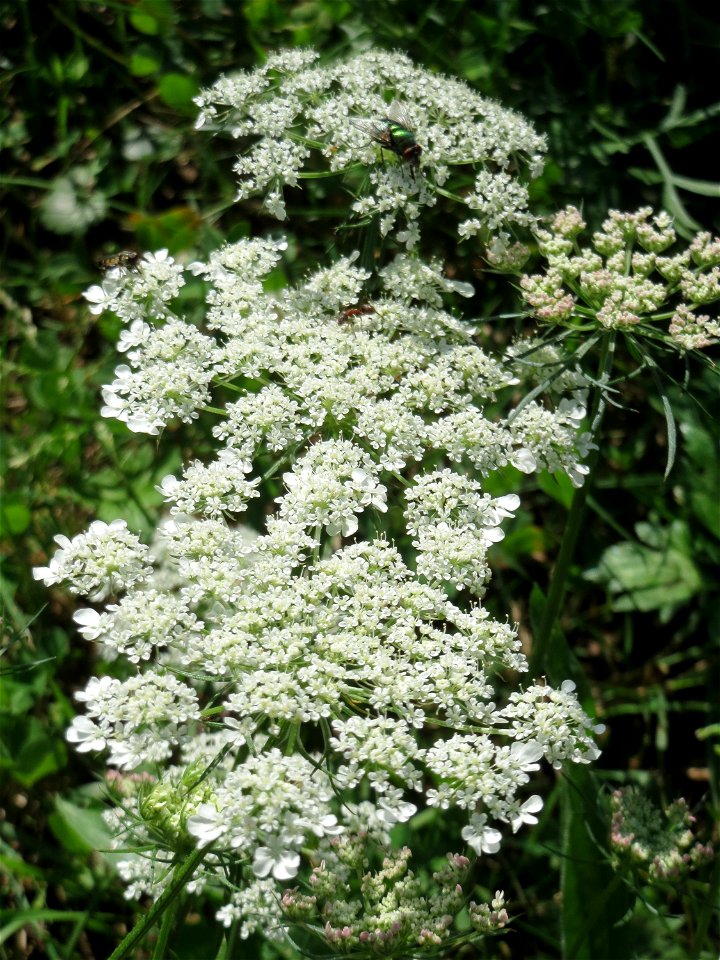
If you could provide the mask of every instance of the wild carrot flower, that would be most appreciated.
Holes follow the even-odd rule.
[[[205,322],[188,323],[176,302],[185,269],[148,257],[138,271],[113,273],[111,296],[103,305],[128,323],[120,344],[127,363],[118,368],[102,411],[152,435],[174,419],[190,420],[212,403],[216,459],[190,463],[158,485],[171,514],[157,529],[151,553],[119,522],[61,541],[57,555],[35,575],[108,602],[104,610],[82,609],[75,616],[82,633],[112,657],[124,656],[136,669],[128,679],[94,678],[77,698],[86,706],[67,736],[81,750],[107,750],[110,763],[129,773],[153,762],[158,780],[140,785],[109,817],[122,845],[160,835],[169,850],[192,843],[209,849],[194,889],[220,875],[225,857],[241,862],[247,884],[218,909],[220,923],[240,919],[249,933],[248,909],[281,926],[295,912],[323,910],[327,943],[441,944],[460,905],[455,884],[426,901],[401,858],[366,880],[377,906],[359,913],[334,885],[330,841],[356,829],[382,844],[390,827],[412,818],[421,807],[460,808],[468,820],[461,836],[475,852],[495,853],[505,831],[534,823],[542,802],[528,788],[540,763],[589,762],[597,756],[593,728],[568,681],[558,690],[534,685],[507,698],[492,679],[497,668],[528,669],[513,625],[493,619],[480,602],[491,575],[487,555],[520,505],[516,494],[488,495],[483,479],[500,468],[561,470],[580,485],[587,442],[579,428],[585,412],[574,379],[566,382],[573,397],[489,417],[484,408],[518,383],[513,373],[476,343],[474,325],[461,322],[444,308],[443,295],[471,291],[442,276],[440,265],[403,254],[380,270],[381,291],[372,299],[362,296],[367,274],[352,254],[312,273],[296,287],[268,294],[262,283],[286,246],[283,241],[242,240],[184,268],[205,282]],[[307,853],[324,858],[325,867],[314,871],[317,899],[287,894],[278,913],[268,891],[307,870]],[[158,894],[167,881],[154,862],[121,861],[129,895]],[[273,512],[258,532],[237,523],[273,471],[281,480]],[[494,904],[472,908],[471,919],[479,932],[496,930],[508,920],[500,894]],[[397,548],[402,537],[415,548],[412,564]],[[167,288],[149,281],[168,270]]]
[[[224,77],[200,94],[198,127],[227,130],[243,147],[235,168],[239,178],[238,200],[261,193],[267,213],[281,220],[287,217],[283,191],[286,186],[310,185],[319,168],[353,178],[357,184],[366,172],[370,190],[358,194],[352,208],[358,220],[377,216],[383,237],[393,229],[398,240],[410,248],[418,242],[421,209],[449,197],[456,202],[459,237],[506,233],[512,225],[527,225],[534,221],[528,210],[527,181],[541,172],[545,141],[523,117],[482,96],[459,80],[427,72],[399,52],[367,51],[341,63],[323,64],[312,50],[300,50],[270,55],[264,64],[252,71]],[[409,164],[391,131],[396,123],[414,145]],[[405,219],[401,230],[395,230],[399,214]]]
[[[189,883],[194,891],[209,883],[243,882],[217,911],[223,925],[239,920],[246,935],[260,922],[276,930],[298,919],[322,918],[325,944],[399,950],[441,945],[464,901],[465,855],[450,855],[430,895],[408,869],[410,851],[389,852],[379,870],[366,869],[366,841],[387,847],[392,826],[411,820],[421,808],[459,809],[467,824],[461,835],[475,852],[496,853],[504,832],[535,823],[542,803],[528,786],[543,761],[588,763],[597,756],[594,727],[568,681],[557,690],[537,684],[509,697],[496,682],[499,669],[528,670],[515,625],[492,618],[480,601],[491,575],[487,555],[520,505],[518,495],[486,493],[484,479],[499,469],[563,471],[579,487],[589,442],[580,427],[585,413],[577,383],[568,378],[568,397],[507,410],[516,374],[477,343],[476,328],[445,309],[448,296],[472,296],[472,286],[443,276],[442,265],[404,252],[377,271],[374,296],[367,295],[370,273],[356,252],[316,270],[295,286],[268,293],[265,281],[287,245],[283,239],[249,239],[226,245],[184,268],[163,252],[143,257],[136,270],[112,270],[85,294],[94,312],[110,311],[127,325],[118,345],[125,360],[105,390],[102,414],[154,435],[173,422],[214,414],[214,459],[190,463],[158,484],[170,515],[158,526],[150,553],[121,521],[66,540],[38,577],[109,604],[75,614],[83,636],[132,664],[128,678],[93,678],[77,698],[86,707],[67,735],[82,750],[107,750],[110,762],[130,775],[152,762],[155,777],[122,794],[108,817],[123,847],[132,839],[155,854],[120,862],[129,896],[158,895],[170,881],[161,859],[196,844],[204,852],[203,867]],[[501,247],[512,224],[528,225],[526,181],[539,170],[543,141],[524,120],[448,78],[431,75],[398,54],[366,53],[342,65],[321,66],[310,51],[274,54],[258,71],[222,80],[199,97],[202,125],[228,128],[244,147],[237,165],[241,198],[263,192],[269,213],[285,216],[282,191],[324,162],[331,174],[368,175],[370,190],[354,199],[355,217],[376,217],[385,235],[404,217],[397,239],[412,248],[422,207],[449,198],[462,208],[459,236],[494,233]],[[388,125],[401,104],[413,162],[391,144],[383,165],[377,123]],[[500,890],[490,904],[469,904],[470,922],[480,933],[501,929],[508,919]],[[271,479],[274,499],[253,531],[238,521]],[[189,273],[205,291],[192,323],[178,295]],[[308,878],[310,892],[278,889],[296,876]],[[359,891],[348,885],[349,870],[363,871]]]

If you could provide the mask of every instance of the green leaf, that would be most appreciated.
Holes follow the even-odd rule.
[[[563,783],[562,806],[563,857],[561,873],[563,960],[623,960],[632,955],[617,924],[632,908],[635,898],[609,866],[603,847],[610,825],[599,807],[600,786],[591,772],[584,767],[576,767]]]
[[[666,422],[668,446],[664,479],[668,478],[674,464],[677,445],[677,436],[675,420],[670,402],[666,394],[662,390],[660,395]]]
[[[5,495],[0,506],[0,538],[20,535],[29,527],[31,519],[31,513],[25,502],[26,498],[21,499],[16,495]]]
[[[197,111],[192,99],[198,94],[199,87],[195,80],[189,76],[176,73],[166,73],[161,78],[158,85],[159,95],[166,104],[176,110],[188,113]]]
[[[636,534],[645,543],[626,541],[616,544],[605,550],[598,565],[586,571],[584,575],[587,580],[605,585],[611,597],[612,610],[619,612],[660,610],[668,614],[676,607],[687,602],[698,593],[702,585],[702,578],[692,559],[687,526],[677,521],[669,529],[646,524],[636,526]]]
[[[157,35],[160,29],[160,25],[157,19],[149,13],[141,11],[133,11],[130,15],[130,21],[133,27],[139,32],[148,35]]]
[[[16,717],[25,715],[31,710],[37,700],[45,691],[47,686],[45,673],[37,672],[31,678],[24,675],[19,679],[3,675],[1,680],[2,688],[0,702],[2,712]]]
[[[57,736],[51,736],[38,718],[31,716],[10,717],[6,715],[3,719],[3,738],[6,750],[0,758],[0,769],[4,769],[24,787],[30,787],[44,777],[56,772],[67,764],[67,752],[64,742]]]
[[[130,61],[130,72],[135,76],[141,77],[151,75],[159,70],[161,63],[160,56],[152,47],[147,44],[141,44],[133,54]]]
[[[694,515],[715,538],[720,539],[720,509],[718,505],[718,489],[720,489],[720,456],[715,438],[705,429],[697,425],[686,421],[680,427],[683,439],[683,450],[690,463],[685,472],[690,506]]]
[[[563,473],[551,474],[544,470],[538,475],[537,480],[539,488],[554,500],[567,509],[571,506],[574,488],[567,474]]]
[[[84,855],[94,851],[108,851],[111,845],[112,835],[103,819],[101,807],[81,806],[58,796],[55,806],[55,812],[49,816],[49,825],[53,833],[64,848],[71,853]]]
[[[642,140],[654,160],[663,179],[663,204],[666,210],[672,214],[678,227],[688,232],[698,232],[702,226],[688,213],[677,192],[674,185],[675,176],[666,161],[654,137],[648,134],[643,136]]]
[[[675,186],[698,195],[711,197],[716,199],[720,197],[720,183],[712,181],[708,181],[682,176],[677,174],[673,174],[672,180]]]
[[[6,875],[23,880],[33,879],[39,883],[43,881],[44,875],[44,871],[42,868],[33,866],[24,861],[18,854],[14,852],[4,854],[0,854],[0,866]],[[0,916],[2,916],[3,911],[0,911]]]
[[[31,908],[22,910],[4,911],[0,914],[0,944],[4,943],[19,930],[28,925],[51,923],[76,923],[87,919],[88,914],[82,911],[69,911]]]

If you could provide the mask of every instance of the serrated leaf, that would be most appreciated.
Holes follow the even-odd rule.
[[[610,595],[612,610],[619,612],[662,610],[687,603],[702,587],[702,578],[690,555],[690,544],[680,529],[652,529],[650,525],[638,525],[638,531],[645,543],[625,541],[614,545],[605,550],[597,566],[586,571],[584,577],[590,581],[604,584]],[[649,540],[657,546],[645,545]],[[683,527],[681,523],[672,526]]]

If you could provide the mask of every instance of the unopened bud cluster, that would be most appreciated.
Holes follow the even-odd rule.
[[[298,888],[286,889],[282,895],[281,908],[290,921],[304,924],[338,951],[350,953],[362,945],[370,947],[373,953],[394,955],[420,947],[436,947],[447,941],[456,932],[455,921],[467,898],[464,888],[470,861],[461,854],[446,854],[446,865],[432,874],[432,884],[414,874],[409,865],[412,854],[408,847],[387,853],[379,870],[367,870],[367,835],[352,834],[334,839],[327,857],[315,866],[309,879],[310,893],[304,893]],[[472,926],[486,934],[498,932],[509,922],[503,895],[499,890],[490,904],[470,902],[468,910]],[[352,860],[365,869],[357,883],[357,870],[348,868],[345,854],[349,844],[356,849]]]
[[[598,324],[604,329],[631,330],[652,337],[662,336],[684,351],[709,346],[720,338],[719,318],[697,311],[720,300],[720,240],[707,233],[699,233],[688,246],[678,249],[678,238],[669,214],[644,208],[632,213],[611,211],[601,230],[594,233],[589,246],[581,246],[579,238],[586,226],[576,208],[570,207],[555,216],[549,228],[538,233],[538,246],[546,262],[543,273],[523,276],[520,281],[523,295],[537,317],[546,322],[577,326],[586,323]]]
[[[713,846],[696,840],[693,830],[695,819],[683,797],[673,801],[662,811],[652,804],[645,794],[633,787],[615,790],[611,799],[612,821],[610,840],[612,848],[619,862],[628,864],[652,881],[678,878],[689,870],[709,861],[713,856]]]

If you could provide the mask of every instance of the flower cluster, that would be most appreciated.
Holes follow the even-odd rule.
[[[682,798],[675,800],[662,811],[653,805],[644,793],[632,787],[615,790],[611,799],[612,821],[610,840],[612,849],[619,862],[628,863],[643,876],[651,881],[677,878],[691,869],[709,861],[713,856],[713,847],[696,840],[692,829],[695,819],[690,812],[686,801]]]
[[[436,947],[447,942],[452,935],[455,917],[464,905],[466,896],[463,886],[471,862],[465,856],[447,853],[445,866],[433,873],[429,892],[428,883],[408,869],[412,851],[407,847],[394,851],[387,851],[380,870],[368,870],[368,842],[365,834],[347,834],[333,840],[310,875],[307,895],[297,888],[287,888],[282,895],[281,909],[288,920],[308,926],[330,946],[347,953],[365,945],[380,954],[394,954],[419,947]],[[491,904],[471,904],[469,911],[472,924],[486,933],[496,932],[509,923],[503,893],[498,890]],[[355,878],[360,870],[365,869],[358,884]]]
[[[720,301],[720,240],[700,232],[687,247],[676,252],[677,238],[670,216],[663,212],[654,215],[649,207],[631,213],[611,211],[601,230],[593,234],[590,247],[580,247],[578,239],[586,225],[574,207],[569,207],[554,217],[549,229],[538,232],[538,247],[548,263],[542,274],[523,275],[521,282],[523,296],[540,320],[562,324],[577,324],[591,321],[606,329],[620,330],[639,327],[648,335],[658,337],[660,333],[659,325],[670,320],[668,331],[672,341],[684,350],[706,347],[720,339],[720,320],[697,312],[699,307]]]
[[[160,834],[171,849],[192,842],[209,849],[197,887],[221,874],[225,856],[244,862],[256,886],[235,894],[217,916],[227,923],[302,870],[302,856],[348,830],[380,834],[428,805],[467,811],[463,837],[475,852],[496,852],[507,829],[534,823],[542,801],[526,789],[541,761],[588,763],[596,757],[595,728],[578,704],[572,684],[530,687],[497,705],[496,670],[527,670],[514,626],[492,619],[479,602],[490,576],[487,554],[520,504],[516,494],[493,496],[483,491],[483,477],[511,464],[521,471],[562,470],[582,484],[585,438],[578,430],[585,411],[576,397],[549,408],[532,401],[504,418],[482,410],[517,380],[475,342],[475,329],[443,309],[442,294],[470,291],[443,276],[439,264],[401,255],[378,273],[384,288],[372,301],[362,297],[367,274],[352,255],[314,273],[297,287],[266,294],[262,282],[282,253],[284,241],[242,240],[186,268],[206,283],[206,318],[201,329],[175,313],[182,270],[167,257],[145,259],[138,270],[115,269],[106,279],[106,306],[130,324],[120,343],[128,361],[105,394],[117,400],[103,412],[153,434],[173,418],[190,419],[213,401],[218,457],[209,463],[193,462],[158,486],[171,512],[156,533],[151,554],[122,524],[96,524],[62,548],[36,576],[110,602],[103,611],[82,608],[74,616],[84,636],[136,666],[129,679],[93,679],[79,698],[87,707],[67,735],[82,750],[108,750],[111,763],[129,774],[148,762],[156,764],[158,781],[124,797],[112,821],[125,842]],[[426,904],[402,869],[401,873],[424,922],[402,910],[377,877],[377,918],[326,913],[328,939],[401,938],[430,944],[445,936],[453,898]],[[262,531],[239,527],[235,520],[274,472],[283,483]],[[128,860],[122,868],[132,894],[157,893],[168,880],[153,860]],[[495,929],[504,915],[501,901],[476,909],[477,930]],[[168,295],[148,287],[156,263],[169,273]],[[397,545],[403,538],[413,546],[411,563]]]
[[[201,109],[197,126],[225,129],[244,146],[235,168],[239,178],[238,199],[264,193],[267,213],[281,220],[286,216],[283,187],[313,182],[302,177],[309,166],[316,177],[318,164],[324,161],[329,174],[368,175],[370,192],[357,198],[352,208],[358,218],[378,217],[382,236],[392,231],[401,210],[406,222],[396,238],[411,248],[418,240],[421,208],[437,203],[439,197],[451,197],[464,209],[458,229],[460,238],[484,232],[506,232],[509,226],[533,222],[528,210],[527,178],[540,174],[545,142],[521,116],[476,93],[462,81],[437,75],[417,66],[399,52],[368,51],[343,62],[324,65],[310,49],[271,54],[263,65],[250,72],[224,77],[196,98]],[[389,162],[394,153],[399,162]]]
[[[286,880],[297,875],[300,859],[299,849],[309,836],[323,837],[341,832],[336,816],[330,812],[329,802],[333,795],[329,778],[319,767],[318,758],[306,759],[299,755],[283,756],[275,747],[256,756],[249,755],[240,766],[230,771],[215,788],[206,790],[207,798],[187,820],[188,833],[201,845],[215,842],[216,847],[233,850],[239,859],[251,858],[254,876],[262,879],[270,875],[277,880]]]
[[[490,576],[487,554],[520,504],[516,494],[489,495],[482,479],[499,468],[562,470],[580,485],[587,442],[579,427],[585,411],[577,395],[547,407],[533,401],[505,416],[483,412],[518,381],[476,343],[475,328],[443,309],[443,294],[471,292],[443,276],[440,266],[403,254],[378,272],[383,288],[372,300],[362,295],[368,274],[349,256],[278,293],[266,293],[262,282],[285,248],[278,240],[243,240],[185,268],[207,285],[204,325],[189,324],[178,312],[176,296],[184,270],[166,257],[145,259],[137,270],[115,269],[105,278],[106,306],[129,323],[120,343],[128,362],[106,390],[106,413],[150,434],[208,408],[216,414],[217,457],[209,463],[194,461],[159,485],[170,515],[158,528],[150,552],[121,523],[95,525],[72,541],[60,537],[58,554],[35,575],[109,604],[74,614],[83,636],[135,667],[128,679],[93,679],[78,699],[86,705],[67,736],[81,750],[108,750],[109,762],[130,776],[152,762],[158,779],[122,794],[110,818],[121,846],[162,837],[164,847],[207,849],[192,889],[223,880],[227,858],[241,864],[247,883],[219,908],[218,921],[254,928],[249,911],[281,930],[303,904],[316,913],[321,893],[325,940],[336,945],[438,944],[447,937],[461,900],[454,881],[428,899],[408,870],[404,853],[367,879],[361,912],[329,882],[338,874],[330,853],[351,846],[357,832],[387,843],[387,830],[425,807],[460,808],[467,819],[461,836],[475,853],[498,851],[504,830],[535,823],[543,802],[527,788],[541,761],[590,763],[597,755],[595,728],[578,704],[572,685],[531,687],[498,703],[495,672],[528,669],[514,626],[493,619],[480,602]],[[120,865],[129,896],[158,895],[170,879],[159,858],[129,858]],[[259,532],[237,525],[237,519],[273,474],[277,502]],[[476,931],[492,932],[507,920],[501,897],[469,910]],[[288,894],[281,903],[277,885],[307,875],[307,853],[318,850],[313,895]],[[156,263],[169,273],[167,295],[148,286]]]
[[[63,535],[56,535],[55,540],[59,547],[47,567],[36,567],[33,572],[35,579],[41,580],[48,586],[64,581],[72,592],[86,596],[92,601],[101,601],[112,595],[145,581],[152,572],[153,557],[135,534],[128,530],[126,521],[118,519],[109,524],[102,521],[94,521],[86,533],[76,536],[72,541]]]
[[[541,764],[590,763],[598,754],[594,727],[567,680],[558,690],[537,683],[508,697],[497,684],[500,671],[527,671],[516,626],[494,619],[480,602],[490,578],[488,553],[520,506],[518,495],[484,490],[493,472],[562,471],[579,487],[589,446],[581,384],[567,376],[567,396],[541,405],[536,396],[508,411],[515,373],[479,346],[475,327],[445,309],[450,296],[472,297],[472,286],[444,276],[441,263],[402,253],[370,274],[352,253],[278,292],[265,282],[287,245],[283,239],[243,239],[183,267],[164,251],[112,269],[85,294],[95,314],[108,310],[126,324],[118,346],[125,360],[104,390],[104,414],[152,436],[174,421],[214,415],[215,458],[192,462],[157,486],[169,510],[148,549],[119,521],[59,542],[60,550],[35,576],[107,605],[75,612],[82,636],[131,665],[127,673],[93,680],[77,697],[86,707],[67,735],[80,751],[107,750],[117,805],[108,815],[120,845],[150,848],[153,855],[120,861],[129,896],[158,895],[172,880],[167,857],[196,846],[204,855],[188,889],[212,884],[229,892],[216,917],[278,938],[289,924],[312,926],[332,949],[433,950],[451,938],[455,915],[465,905],[466,856],[452,854],[429,890],[409,869],[409,850],[389,852],[390,829],[431,807],[459,810],[458,832],[475,853],[497,853],[505,831],[536,823],[543,802],[528,786]],[[255,72],[222,80],[200,97],[202,124],[228,127],[247,147],[238,162],[241,198],[264,191],[269,212],[284,217],[282,187],[298,184],[313,158],[350,177],[367,168],[371,190],[353,205],[358,218],[375,218],[386,235],[402,210],[406,223],[398,238],[410,248],[417,242],[419,210],[451,194],[453,176],[463,191],[465,215],[458,235],[495,232],[499,257],[512,224],[529,225],[525,180],[539,170],[543,142],[523,120],[450,79],[429,75],[398,54],[366,53],[345,64],[323,67],[308,50],[273,55]],[[468,904],[470,923],[476,933],[494,932],[508,922],[501,892],[490,903]],[[188,275],[206,295],[186,318],[179,295]],[[253,497],[267,508],[257,530],[238,524]],[[380,870],[370,870],[367,839],[388,849]]]
[[[504,422],[487,418],[482,411],[500,389],[514,384],[514,375],[474,343],[474,328],[442,309],[439,292],[453,288],[438,266],[402,254],[379,273],[386,293],[364,304],[359,298],[368,273],[355,265],[355,257],[344,257],[278,297],[263,292],[262,281],[279,257],[285,242],[248,240],[224,247],[205,262],[187,268],[208,280],[206,334],[174,315],[153,326],[143,322],[136,345],[105,391],[107,404],[101,413],[121,419],[132,429],[154,434],[174,418],[192,419],[208,404],[213,383],[256,381],[226,407],[226,418],[214,428],[215,437],[226,445],[215,464],[188,466],[182,479],[169,478],[161,489],[176,510],[214,515],[223,510],[238,513],[255,493],[256,482],[245,478],[261,450],[288,454],[319,433],[346,437],[346,445],[309,454],[304,468],[284,477],[297,493],[285,500],[285,516],[297,519],[304,510],[305,522],[350,531],[354,515],[369,505],[382,510],[384,493],[377,479],[377,468],[395,472],[437,450],[457,464],[470,465],[484,475],[510,463],[522,471],[563,470],[580,486],[588,440],[578,429],[586,411],[578,401],[560,401],[554,411],[531,402]],[[144,297],[145,280],[133,271],[114,278],[112,308],[126,317]],[[168,328],[193,330],[182,342],[196,345],[191,351],[165,351]],[[475,572],[470,580],[478,585],[485,577]],[[349,453],[351,442],[365,451]],[[361,485],[351,492],[345,480]]]
[[[143,764],[167,759],[171,756],[172,748],[182,741],[189,724],[200,719],[197,691],[165,669],[147,669],[123,681],[109,677],[92,678],[85,689],[76,695],[77,700],[86,704],[86,714],[76,717],[67,734],[69,741],[76,744],[80,752],[110,748],[109,763],[123,769],[131,770]]]

